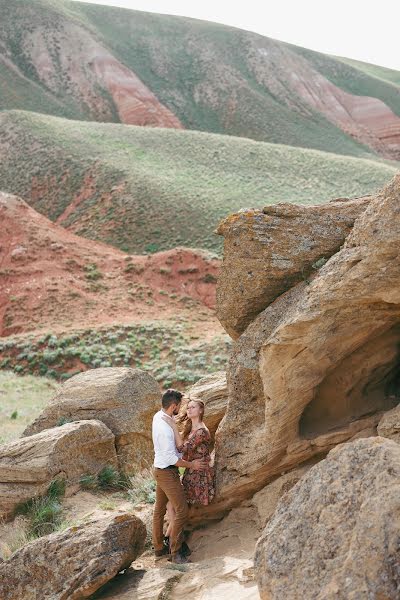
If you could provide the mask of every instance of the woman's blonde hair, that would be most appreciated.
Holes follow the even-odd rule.
[[[188,418],[187,413],[187,409],[186,414],[182,417],[181,422],[183,426],[182,434],[183,440],[186,440],[190,434],[192,429],[192,421]],[[205,405],[202,400],[194,399],[193,400],[189,399],[188,404],[191,402],[195,402],[199,406],[200,410],[200,419],[202,422],[203,418],[205,409]]]

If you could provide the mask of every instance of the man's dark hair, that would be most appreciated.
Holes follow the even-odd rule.
[[[183,394],[177,390],[173,389],[169,389],[163,394],[162,399],[162,406],[164,409],[168,409],[173,403],[178,404],[180,403],[183,396]]]

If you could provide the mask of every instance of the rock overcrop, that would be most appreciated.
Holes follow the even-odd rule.
[[[0,517],[10,517],[19,504],[46,492],[52,479],[65,479],[67,494],[78,490],[80,479],[83,475],[96,475],[107,465],[118,468],[118,464],[113,434],[104,423],[96,420],[88,420],[69,423],[43,431],[28,437],[24,437],[0,446]]]
[[[325,600],[376,599],[397,600],[400,595],[400,446],[394,442],[378,436],[341,445],[331,451],[326,459],[314,466],[282,499],[257,544],[255,559],[256,576],[262,600],[280,600],[285,597],[294,600]]]
[[[361,432],[374,431],[383,414],[400,402],[400,391],[398,385],[400,322],[400,175],[374,197],[358,205],[358,215],[351,230],[350,215],[347,224],[349,234],[344,241],[337,240],[336,252],[302,281],[288,279],[283,288],[284,292],[256,316],[234,345],[228,371],[228,390],[229,400],[226,413],[216,435],[217,496],[213,511],[239,503],[243,498],[249,497],[279,474],[318,455],[322,456],[337,444],[348,440]],[[243,274],[246,262],[252,270],[251,256],[237,262]],[[285,231],[271,228],[268,235],[282,237]],[[301,238],[302,222],[297,222],[297,236]],[[274,241],[265,239],[265,245],[274,247]],[[256,301],[253,313],[258,313],[260,308]],[[280,293],[274,289],[269,301]],[[248,315],[253,310],[249,299]]]
[[[236,340],[258,314],[283,293],[299,282],[303,281],[321,264],[337,252],[352,229],[356,218],[360,216],[370,202],[369,196],[353,200],[338,200],[315,206],[299,205],[284,203],[268,206],[263,209],[251,209],[243,210],[226,218],[218,227],[217,233],[224,237],[224,258],[217,286],[217,316],[228,333]]]
[[[151,464],[153,456],[153,450],[151,438],[151,423],[153,415],[160,407],[161,392],[157,381],[149,374],[141,370],[127,367],[120,368],[104,368],[92,369],[74,376],[63,384],[60,391],[39,416],[23,433],[28,436],[55,426],[62,419],[76,420],[87,419],[96,419],[102,421],[114,434],[120,469],[131,472]]]
[[[143,551],[146,534],[146,528],[140,519],[129,513],[120,513],[107,516],[98,516],[87,522],[38,539],[28,544],[13,554],[10,559],[0,564],[0,587],[2,600],[77,600],[81,600],[90,596],[119,572],[127,568]]]

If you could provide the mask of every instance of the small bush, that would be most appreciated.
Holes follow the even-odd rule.
[[[141,503],[154,504],[155,502],[155,492],[156,486],[151,469],[138,473],[130,478],[130,483],[131,487],[128,491],[128,495],[130,500],[134,506]]]
[[[97,265],[94,263],[90,263],[84,267],[85,273],[85,277],[90,281],[95,281],[103,277],[103,275],[98,269]]]
[[[82,488],[88,490],[127,489],[130,487],[130,481],[127,476],[110,465],[106,465],[96,476],[88,474],[84,475],[80,478],[80,484]]]
[[[98,486],[98,482],[96,477],[95,476],[86,474],[87,475],[82,475],[80,479],[80,485],[82,489],[88,490],[92,490],[97,488]]]
[[[16,410],[14,410],[10,416],[10,419],[14,420],[17,419],[18,415],[18,411]]]
[[[26,516],[28,520],[28,525],[27,532],[29,537],[35,538],[50,534],[58,529],[62,523],[61,513],[62,513],[61,499],[65,492],[65,480],[57,479],[51,482],[45,495],[35,497],[19,505],[16,510],[16,514],[21,514]]]

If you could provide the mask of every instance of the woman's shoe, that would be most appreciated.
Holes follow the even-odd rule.
[[[191,555],[192,552],[191,551],[189,547],[185,541],[184,541],[181,546],[180,553],[184,556],[186,557]]]
[[[190,563],[190,560],[186,557],[180,552],[177,553],[172,555],[171,559],[170,559],[172,563],[179,564],[185,564]]]

